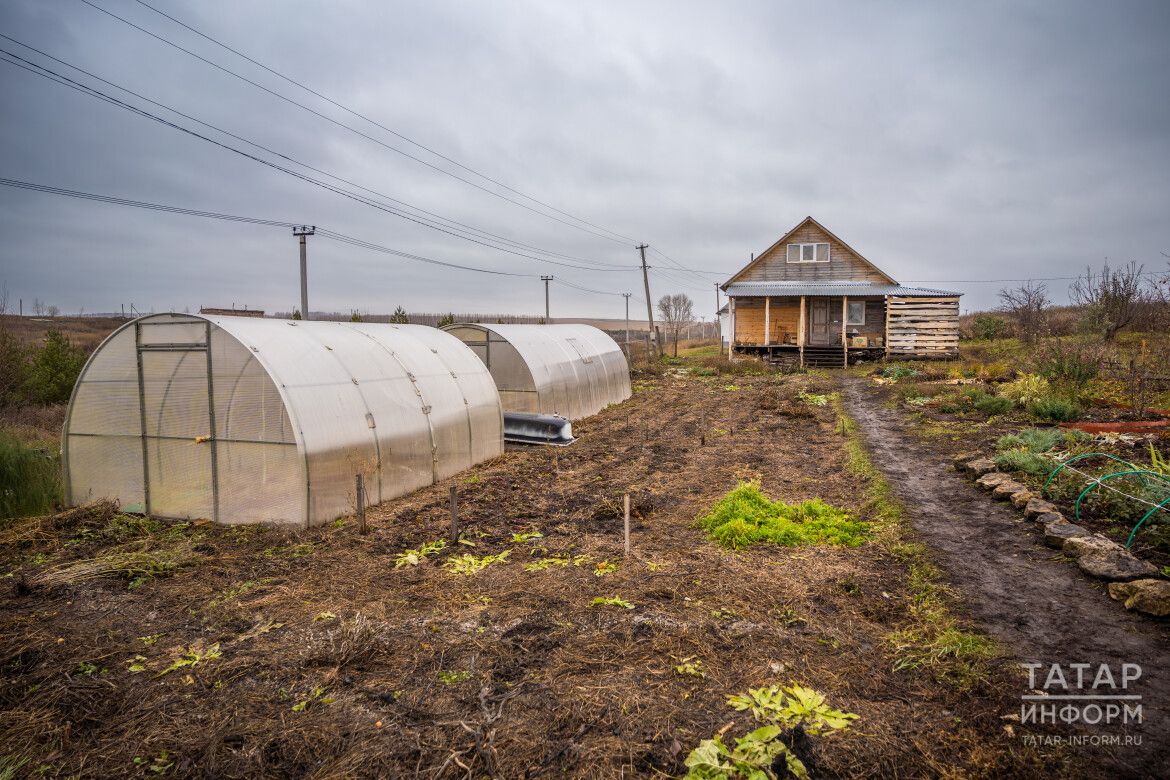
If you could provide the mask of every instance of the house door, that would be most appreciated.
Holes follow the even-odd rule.
[[[808,344],[815,346],[828,346],[832,344],[833,332],[830,313],[831,309],[829,298],[812,298],[809,302],[809,335]]]

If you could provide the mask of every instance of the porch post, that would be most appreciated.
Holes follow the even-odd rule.
[[[890,354],[889,327],[890,317],[890,296],[884,296],[884,315],[885,337],[884,339],[885,355],[888,358]]]
[[[764,333],[763,344],[767,347],[770,343],[770,300],[771,296],[765,296],[765,310]]]
[[[842,342],[843,348],[844,366],[847,367],[848,363],[848,344],[847,321],[847,304],[848,300],[847,296],[843,295],[842,300]]]
[[[734,349],[734,345],[736,333],[735,298],[729,296],[729,340],[728,357],[729,361],[733,361]]]
[[[801,369],[804,365],[805,323],[806,297],[802,295],[800,299],[800,304],[798,334],[799,362]]]

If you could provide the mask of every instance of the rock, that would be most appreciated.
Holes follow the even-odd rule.
[[[1028,490],[1025,486],[1013,480],[1009,479],[1001,482],[992,489],[992,496],[998,500],[1009,500],[1015,493]]]
[[[964,472],[969,471],[969,463],[974,460],[980,457],[979,453],[969,451],[956,456],[952,460],[952,464],[957,472]]]
[[[1032,520],[1042,514],[1058,512],[1057,506],[1037,496],[1028,501],[1024,507],[1024,515]]]
[[[990,458],[984,457],[980,457],[967,461],[964,468],[965,471],[979,477],[995,472],[996,467],[994,463]]]
[[[1093,534],[1068,538],[1062,546],[1062,550],[1065,554],[1079,558],[1090,553],[1119,551],[1124,549],[1119,545],[1100,535]]]
[[[997,472],[989,472],[979,477],[975,482],[986,489],[992,489],[1005,481],[1010,481],[1011,479],[1008,475]]]
[[[1010,498],[1011,503],[1016,509],[1023,510],[1030,501],[1034,500],[1038,495],[1031,490],[1026,488],[1025,489],[1012,494]]]
[[[1065,522],[1065,518],[1061,513],[1054,511],[1037,515],[1032,519],[1037,523],[1043,526],[1053,523]]]
[[[1133,580],[1157,575],[1158,571],[1153,565],[1138,559],[1122,548],[1116,549],[1102,549],[1084,553],[1078,560],[1078,564],[1082,570],[1093,576],[1113,581]]]
[[[1044,535],[1046,544],[1053,547],[1062,548],[1066,540],[1077,537],[1089,536],[1086,530],[1061,518],[1059,521],[1051,522],[1044,526]]]
[[[1128,582],[1111,582],[1108,586],[1109,595],[1116,600],[1123,601],[1125,608],[1158,617],[1170,616],[1170,582],[1158,579],[1139,579]]]

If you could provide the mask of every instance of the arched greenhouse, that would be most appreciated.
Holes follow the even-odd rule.
[[[470,324],[458,323],[444,328],[468,345],[487,367],[495,381],[504,411],[559,415],[575,420],[593,415],[610,405],[626,400],[631,394],[628,363],[618,344],[601,330],[587,325],[577,324],[526,325],[518,324]]]
[[[164,314],[142,317],[118,329],[91,355],[73,392],[62,436],[66,498],[71,505],[102,497],[118,499],[125,510],[172,518],[206,518],[229,524],[252,523],[316,525],[355,511],[355,474],[363,475],[368,505],[400,496],[503,453],[503,425],[500,399],[485,365],[456,338],[428,326],[280,320],[271,318]]]

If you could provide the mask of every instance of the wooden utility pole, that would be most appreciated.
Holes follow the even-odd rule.
[[[315,234],[315,226],[303,226],[295,226],[292,230],[294,236],[299,238],[300,258],[300,282],[301,304],[301,316],[303,320],[309,321],[307,270],[307,237]]]
[[[545,290],[545,324],[550,324],[551,322],[550,316],[549,293],[549,282],[553,280],[554,276],[542,276],[539,278],[544,282]]]
[[[650,337],[655,339],[659,355],[662,356],[662,345],[659,339],[655,338],[656,332],[654,322],[651,297],[648,279],[648,267],[646,263],[646,258],[645,251],[649,245],[641,244],[637,248],[640,252],[643,275],[647,309]]]
[[[721,348],[721,317],[720,312],[721,308],[720,295],[720,286],[718,282],[714,283],[716,298],[716,308],[715,312],[716,338]]]

